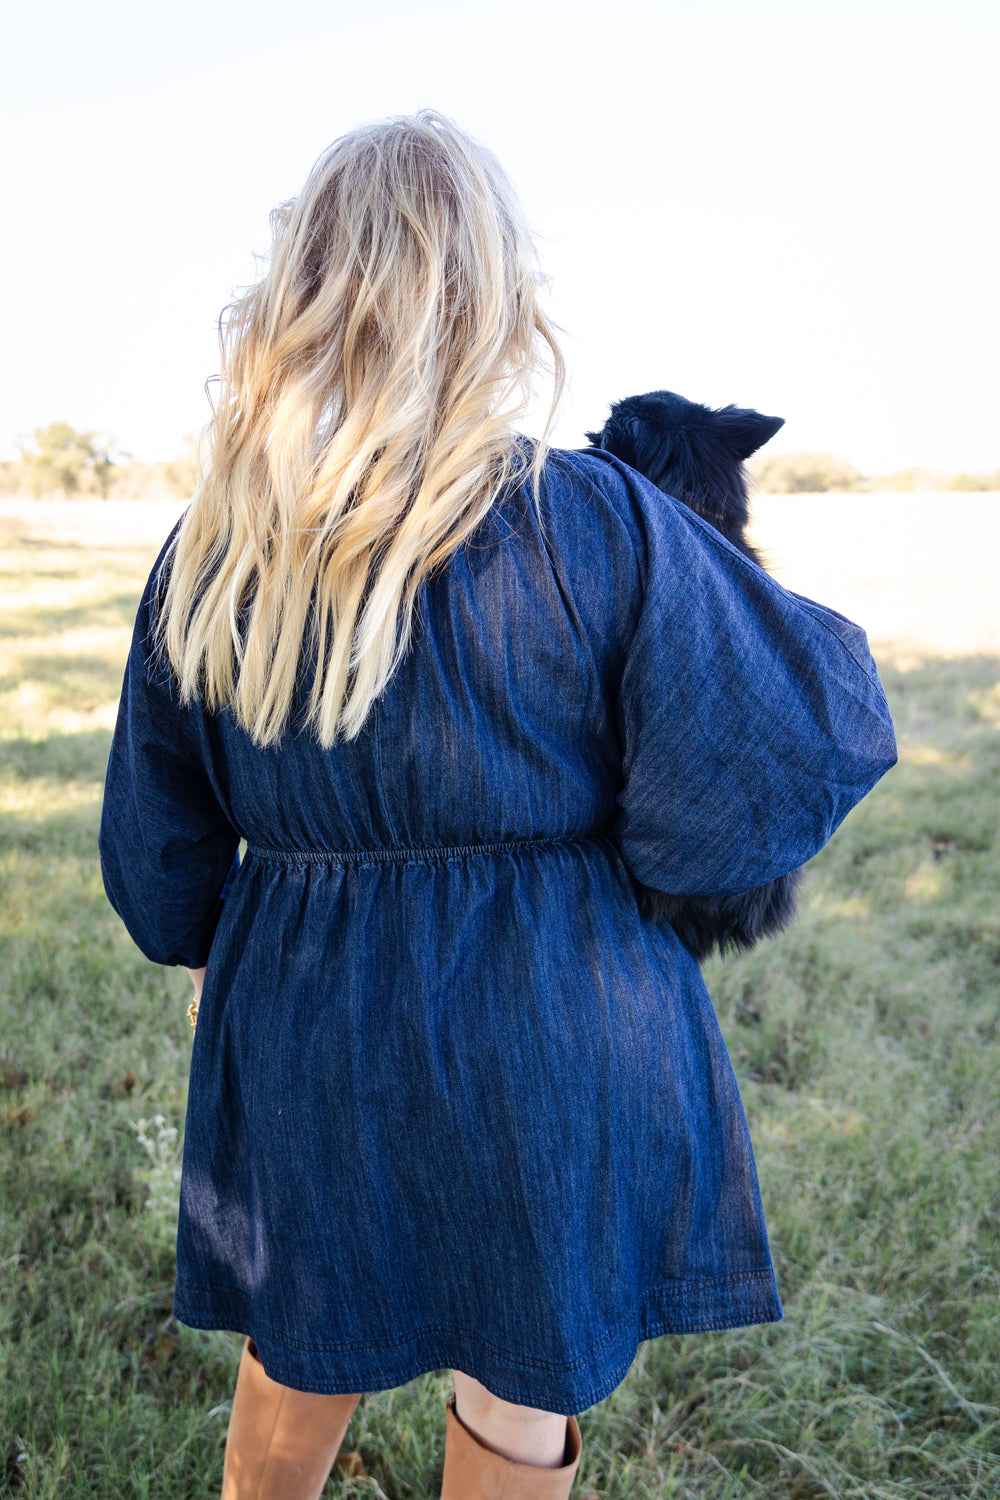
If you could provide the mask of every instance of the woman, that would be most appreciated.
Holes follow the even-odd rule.
[[[178,1236],[177,1318],[246,1334],[225,1452],[224,1496],[318,1496],[360,1395],[450,1367],[442,1496],[455,1500],[567,1497],[581,1460],[577,1415],[617,1387],[645,1338],[773,1321],[782,1317],[743,1106],[699,967],[671,930],[641,916],[629,875],[669,893],[746,891],[806,862],[896,759],[891,720],[863,632],[836,614],[787,592],[691,513],[606,452],[554,450],[546,443],[563,380],[562,357],[536,299],[541,279],[517,202],[496,160],[440,115],[427,111],[352,131],[320,157],[298,199],[276,215],[270,267],[228,317],[211,454],[194,500],[157,561],[140,604],[108,771],[100,847],[107,893],[144,954],[204,978],[192,1058]],[[552,357],[556,395],[541,442],[514,432],[545,345]]]

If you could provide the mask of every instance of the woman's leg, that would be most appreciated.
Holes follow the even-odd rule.
[[[225,1448],[222,1500],[318,1500],[361,1395],[321,1395],[295,1391],[271,1379],[265,1372],[250,1338],[243,1347]]]
[[[517,1462],[542,1467],[558,1468],[564,1464],[567,1434],[567,1417],[531,1407],[515,1405],[495,1396],[478,1381],[458,1370],[453,1370],[456,1414],[467,1429],[492,1451]]]

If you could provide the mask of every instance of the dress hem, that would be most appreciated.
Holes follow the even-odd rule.
[[[357,1340],[330,1344],[307,1341],[272,1327],[254,1315],[249,1299],[238,1289],[177,1279],[173,1316],[191,1328],[231,1331],[252,1337],[269,1377],[293,1389],[323,1394],[372,1393],[397,1388],[422,1375],[455,1368],[475,1378],[502,1400],[568,1415],[581,1413],[609,1396],[624,1380],[642,1343],[661,1336],[717,1331],[779,1321],[784,1317],[773,1271],[764,1270],[657,1286],[645,1293],[639,1314],[625,1319],[575,1360],[556,1364],[502,1350],[475,1331],[456,1325],[427,1325],[386,1345]]]

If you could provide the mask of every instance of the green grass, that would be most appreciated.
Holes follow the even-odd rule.
[[[778,1326],[647,1342],[619,1390],[582,1416],[584,1456],[574,1496],[637,1500],[683,1498],[995,1500],[1000,1491],[998,1112],[1000,660],[992,657],[911,657],[883,670],[899,731],[901,761],[811,866],[799,922],[780,939],[741,960],[712,964],[708,977],[747,1103],[786,1316]],[[210,1497],[217,1494],[239,1338],[184,1329],[171,1318],[177,1154],[189,1054],[186,975],[148,964],[133,947],[103,897],[95,844],[103,773],[132,613],[155,548],[116,546],[112,535],[48,543],[8,517],[2,541],[0,845],[0,1496]],[[335,1469],[328,1494],[430,1500],[439,1493],[447,1377],[443,1371],[361,1401],[344,1447],[361,1455],[357,1474]]]

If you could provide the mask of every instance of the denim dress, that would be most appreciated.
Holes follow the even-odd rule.
[[[701,970],[670,928],[642,916],[629,875],[669,893],[743,892],[807,862],[897,758],[891,717],[863,631],[837,613],[787,591],[689,511],[607,452],[552,450],[545,464],[540,525],[527,481],[500,493],[485,520],[421,591],[413,643],[357,738],[326,750],[300,725],[311,669],[304,658],[291,727],[276,747],[259,748],[228,714],[180,706],[170,671],[153,656],[149,630],[169,556],[165,545],[140,604],[109,762],[99,842],[106,893],[142,952],[162,965],[208,966],[191,1059],[177,1243],[176,1318],[191,1326],[251,1333],[269,1376],[301,1391],[382,1391],[430,1371],[459,1368],[508,1401],[567,1414],[586,1410],[620,1385],[644,1339],[780,1320],[782,1315],[744,1107]],[[225,888],[241,839],[247,851]]]

